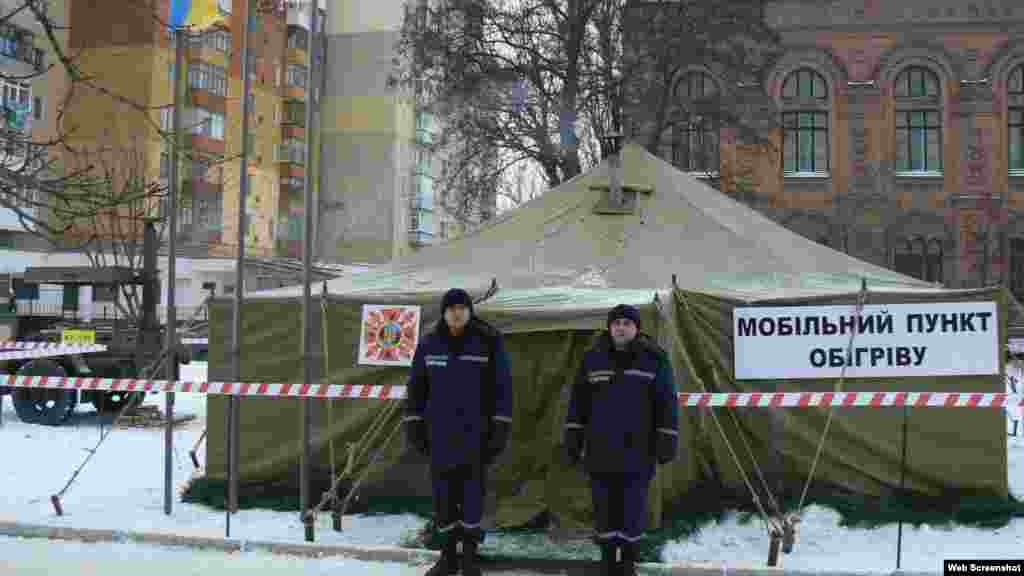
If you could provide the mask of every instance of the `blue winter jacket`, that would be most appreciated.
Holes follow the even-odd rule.
[[[458,350],[458,340],[453,340],[442,318],[433,331],[425,335],[417,346],[408,383],[405,420],[425,419],[429,441],[431,465],[444,468],[483,461],[493,421],[503,421],[511,424],[513,407],[510,365],[501,332],[474,317],[467,325]]]
[[[629,346],[628,362],[616,367],[610,335],[605,331],[596,346],[586,353],[573,385],[566,425],[566,429],[583,429],[585,441],[584,468],[591,474],[624,474],[653,475],[656,461],[656,444],[659,434],[670,438],[675,451],[678,447],[678,401],[671,367],[665,352],[645,335],[639,334]]]

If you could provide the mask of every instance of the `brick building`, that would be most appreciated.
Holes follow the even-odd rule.
[[[1014,0],[913,0],[905,2],[870,0],[784,0],[766,2],[765,19],[781,34],[785,53],[753,86],[725,86],[708,70],[690,69],[678,80],[676,98],[722,90],[742,91],[744,99],[775,114],[780,122],[770,135],[779,153],[751,155],[736,148],[729,132],[695,121],[662,138],[661,154],[686,171],[715,174],[720,167],[748,165],[754,193],[742,197],[770,217],[802,235],[872,262],[954,288],[1003,283],[1024,298],[1024,4]]]
[[[236,253],[238,210],[245,210],[247,250],[250,254],[301,256],[302,193],[305,170],[315,170],[316,158],[304,158],[307,57],[310,41],[308,10],[285,9],[281,2],[263,2],[261,6],[279,6],[275,9],[257,13],[249,46],[252,84],[249,131],[242,143],[241,124],[243,81],[241,71],[242,28],[248,0],[218,0],[225,23],[189,40],[186,52],[188,86],[183,121],[191,158],[181,164],[178,229],[184,255],[192,252],[231,255]],[[175,76],[173,36],[166,30],[171,0],[149,3],[81,1],[71,4],[69,43],[84,73],[102,79],[104,87],[122,99],[82,86],[68,103],[64,124],[75,127],[74,144],[111,146],[137,151],[148,175],[165,179],[169,176],[169,149],[157,130],[172,130],[172,87]],[[249,190],[245,207],[239,207],[240,167],[238,157],[244,144],[249,147]]]

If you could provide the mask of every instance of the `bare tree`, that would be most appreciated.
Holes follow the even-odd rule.
[[[165,201],[168,191],[167,186],[147,174],[145,159],[138,147],[125,146],[121,147],[104,147],[88,153],[80,151],[71,157],[72,167],[89,166],[89,174],[74,183],[74,194],[90,197],[101,209],[90,210],[85,214],[70,210],[71,220],[64,221],[54,216],[55,225],[65,231],[64,244],[81,251],[94,267],[124,267],[139,270],[143,267],[143,249],[144,227],[146,220],[155,222],[158,239],[166,236],[166,218]],[[141,316],[142,295],[140,286],[122,285],[114,302],[120,316],[137,323]]]
[[[682,0],[671,2],[638,2],[631,0],[418,0],[407,13],[399,43],[394,83],[411,89],[424,107],[436,114],[441,132],[434,147],[447,163],[438,181],[443,196],[469,196],[463,204],[478,203],[484,193],[500,191],[513,167],[525,162],[534,166],[551,188],[596,164],[607,152],[604,136],[640,128],[649,136],[647,146],[656,152],[665,128],[698,115],[712,119],[718,128],[732,128],[743,141],[767,143],[763,122],[751,122],[742,91],[723,91],[713,98],[678,101],[674,90],[683,72],[696,65],[711,71],[730,84],[754,83],[775,53],[779,37],[764,23],[761,0]]]
[[[172,105],[170,97],[167,102],[140,102],[118,91],[103,75],[105,70],[89,71],[84,58],[86,48],[74,50],[66,40],[71,28],[49,9],[46,0],[19,0],[6,14],[0,13],[0,28],[13,22],[41,37],[52,57],[40,69],[29,75],[17,76],[0,72],[0,79],[13,82],[30,82],[47,74],[62,74],[66,80],[67,89],[56,108],[56,135],[44,141],[34,141],[23,127],[7,122],[0,131],[0,206],[16,213],[26,229],[50,241],[53,246],[66,248],[69,228],[73,222],[92,219],[116,207],[109,202],[141,203],[148,195],[146,186],[130,187],[140,197],[125,197],[121,194],[90,195],[98,179],[103,180],[110,171],[110,159],[97,152],[98,147],[107,146],[112,150],[127,144],[112,140],[98,144],[99,135],[82,133],[66,114],[75,103],[92,96],[99,96],[116,105],[120,115],[129,114],[129,119],[162,140],[166,149],[177,146],[183,164],[200,157],[185,146],[175,143],[172,132],[162,129],[155,111]],[[157,0],[117,0],[116,7],[103,4],[103,8],[134,11],[140,18],[151,19],[161,30],[169,30],[168,23],[162,17],[162,3]],[[277,0],[269,3],[261,2],[261,9],[280,10],[283,5]],[[213,165],[234,160],[238,154],[210,160]],[[37,50],[26,44],[17,50]],[[195,127],[185,124],[186,132]]]

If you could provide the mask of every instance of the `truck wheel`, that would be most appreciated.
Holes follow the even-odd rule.
[[[12,399],[16,413],[23,422],[34,423],[51,426],[58,426],[65,422],[71,415],[77,403],[77,391],[69,390],[30,388],[18,388],[14,390]],[[28,362],[17,371],[17,375],[36,376],[66,377],[66,373],[63,367],[50,359],[39,359]]]

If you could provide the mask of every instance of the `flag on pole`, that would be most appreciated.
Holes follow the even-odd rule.
[[[219,9],[217,0],[172,0],[170,24],[172,28],[188,27],[198,30],[204,30],[225,20]]]

